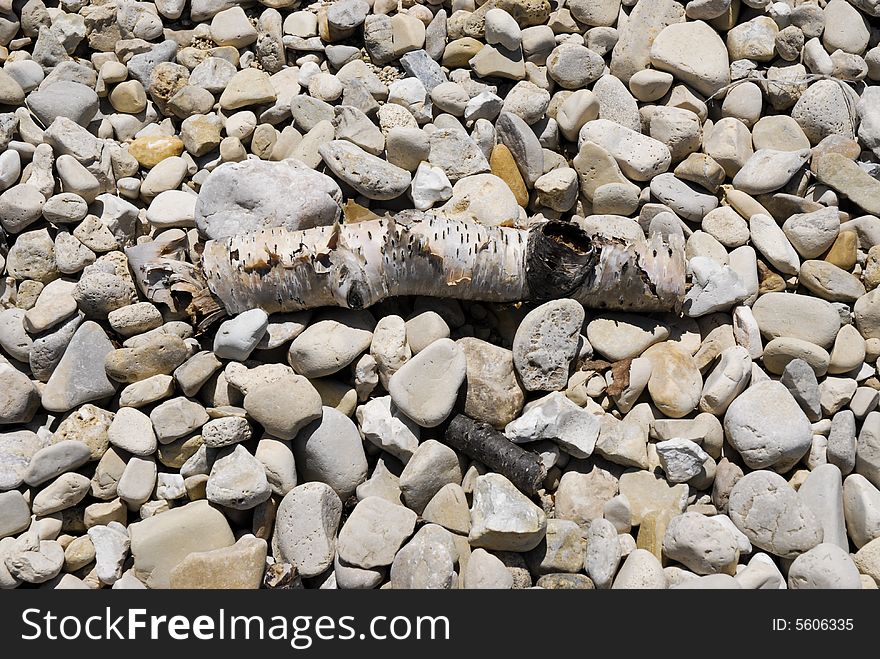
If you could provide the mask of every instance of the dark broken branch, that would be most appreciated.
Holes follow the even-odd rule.
[[[527,451],[512,442],[489,424],[479,422],[458,413],[449,424],[443,440],[446,444],[472,458],[480,461],[492,470],[506,476],[518,489],[532,496],[541,488],[547,472],[538,454]]]

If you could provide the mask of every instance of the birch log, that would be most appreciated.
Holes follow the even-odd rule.
[[[181,246],[156,247],[152,242],[127,250],[136,279],[148,299],[168,303],[168,298],[195,299],[204,307],[208,296],[199,287],[206,287],[216,305],[230,315],[259,307],[269,313],[301,310],[327,306],[365,308],[391,296],[418,295],[492,302],[544,301],[568,296],[589,307],[639,311],[677,311],[685,292],[684,239],[680,236],[654,236],[640,243],[586,234],[573,223],[550,221],[525,230],[505,227],[490,227],[463,220],[453,220],[432,212],[405,211],[393,217],[296,231],[277,228],[205,242],[199,264],[180,262]]]

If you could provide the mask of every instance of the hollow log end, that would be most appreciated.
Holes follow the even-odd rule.
[[[597,254],[591,237],[575,224],[557,221],[549,221],[530,229],[526,257],[526,274],[530,299],[538,302],[542,302],[568,296],[578,289],[585,277],[595,266]]]

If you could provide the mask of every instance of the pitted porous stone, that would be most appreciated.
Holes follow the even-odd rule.
[[[581,329],[585,316],[583,306],[572,300],[558,300],[543,304],[526,315],[516,332],[513,343],[513,354],[514,364],[526,391],[557,391],[566,388],[570,366],[577,353]]]

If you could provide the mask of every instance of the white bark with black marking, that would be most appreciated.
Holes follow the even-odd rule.
[[[568,296],[590,307],[644,311],[677,310],[685,293],[684,240],[679,236],[654,236],[640,243],[587,235],[574,224],[550,221],[526,230],[504,227],[489,227],[465,220],[452,220],[432,212],[407,211],[390,218],[295,231],[276,228],[205,243],[198,274],[229,315],[253,308],[261,308],[270,313],[330,306],[364,308],[393,296],[418,295],[492,302],[544,301]],[[149,283],[151,300],[161,289],[163,272],[179,278],[181,266],[162,265],[161,258],[136,254],[138,247],[130,249],[130,260],[138,265],[137,280]],[[186,279],[193,279],[197,273],[189,271]]]

